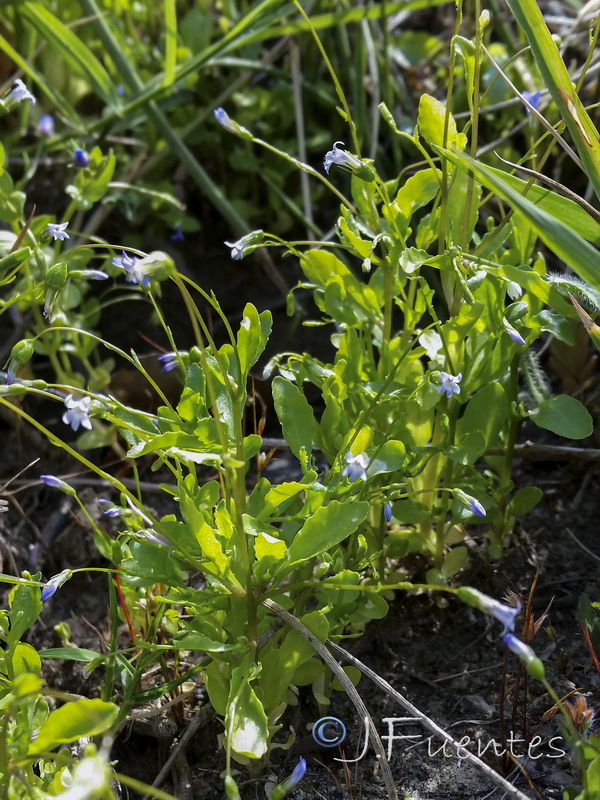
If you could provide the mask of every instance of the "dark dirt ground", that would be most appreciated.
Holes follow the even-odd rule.
[[[543,739],[534,759],[520,758],[523,775],[487,751],[484,759],[507,775],[530,797],[559,798],[564,787],[576,782],[569,757],[557,757],[548,742],[560,734],[555,719],[536,727],[552,703],[539,684],[529,681],[513,724],[511,696],[517,669],[515,658],[505,658],[497,624],[454,599],[442,602],[440,597],[396,595],[387,618],[370,624],[361,639],[345,642],[350,650],[456,739],[469,735],[474,753],[492,740],[501,743],[500,722],[502,680],[505,673],[507,699],[503,702],[507,729],[521,738],[523,725]],[[518,592],[524,603],[535,574],[540,572],[533,605],[537,616],[552,602],[549,618],[533,645],[546,664],[547,676],[560,696],[577,689],[594,709],[600,702],[599,682],[576,619],[579,597],[584,591],[593,599],[599,598],[597,523],[600,474],[594,465],[516,461],[516,486],[534,484],[544,489],[544,501],[517,525],[507,542],[504,559],[491,563],[479,538],[470,539],[471,556],[459,580],[501,599],[508,589]],[[22,427],[15,427],[5,418],[2,475],[6,479],[38,455],[43,460],[6,491],[12,508],[0,518],[0,569],[16,575],[22,570],[40,568],[47,578],[64,568],[101,565],[88,528],[65,507],[65,497],[34,480],[42,472],[66,475],[77,467],[41,450]],[[308,758],[308,773],[293,798],[373,800],[387,796],[371,747],[357,766],[351,765],[345,775],[338,750],[317,749],[307,727],[324,715],[334,715],[346,723],[345,758],[355,758],[364,724],[343,694],[334,692],[329,709],[319,709],[309,689],[302,689],[297,706],[288,708],[278,740],[284,742],[291,727],[298,738],[289,751],[273,750],[272,762],[256,777],[241,768],[238,778],[243,800],[264,799],[265,785],[290,773],[300,754]],[[208,710],[200,681],[182,703],[178,718],[154,708],[155,718],[171,720],[158,733],[150,722],[129,724],[116,740],[112,753],[118,770],[151,784],[189,723],[202,722],[160,787],[182,799],[221,800],[224,753],[218,741],[223,726]],[[391,766],[400,797],[411,796],[431,800],[471,800],[502,797],[502,792],[474,767],[438,750],[443,742],[431,740],[418,723],[402,723],[395,735],[421,734],[421,738],[393,742]],[[75,576],[49,601],[29,638],[40,649],[59,645],[53,626],[66,620],[72,628],[71,642],[77,646],[100,650],[108,630],[106,578],[96,572]],[[218,282],[229,281],[227,297],[254,301],[260,309],[276,302],[258,265],[223,265]],[[97,695],[99,674],[86,675],[80,663],[46,660],[44,673],[50,687],[89,696]],[[388,732],[386,718],[408,716],[394,701],[363,677],[358,687],[382,736]],[[97,497],[111,497],[108,487],[80,473],[78,487],[90,513],[99,515]],[[140,347],[139,330],[155,338],[143,312],[139,319],[130,316],[120,345]],[[289,348],[322,348],[322,341],[297,336],[315,336],[315,329],[299,329]],[[280,343],[289,323],[280,304],[273,340]],[[111,451],[94,451],[101,462],[115,461]],[[162,503],[159,493],[146,492],[148,504]],[[144,464],[140,479],[159,481]],[[285,474],[288,461],[281,452],[277,466]],[[56,407],[47,423],[60,426]],[[524,753],[528,747],[517,741],[513,752]],[[233,302],[227,313],[240,314]],[[123,798],[137,797],[123,788]],[[550,623],[554,636],[545,631]]]

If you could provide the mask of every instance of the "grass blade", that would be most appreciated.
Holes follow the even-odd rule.
[[[165,48],[164,69],[163,86],[170,86],[174,83],[177,51],[177,22],[175,0],[164,0],[165,36]]]
[[[600,199],[600,145],[598,132],[576,92],[566,67],[543,17],[538,4],[535,0],[506,0],[516,20],[525,33],[533,55],[544,81],[570,132],[586,171],[593,186],[596,196]]]
[[[560,220],[516,191],[503,176],[465,154],[457,151],[450,152],[434,145],[434,149],[455,165],[473,175],[478,182],[495,192],[514,208],[522,213],[546,245],[581,277],[596,288],[600,288],[600,253],[581,236]]]
[[[32,0],[22,0],[18,7],[18,13],[28,21],[65,61],[75,73],[83,77],[94,90],[104,101],[109,106],[115,105],[116,92],[108,73],[94,55],[74,33],[40,3]]]

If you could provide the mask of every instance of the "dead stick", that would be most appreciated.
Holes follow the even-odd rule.
[[[274,613],[293,629],[299,633],[310,642],[318,654],[341,682],[347,694],[361,716],[367,722],[370,739],[381,767],[384,781],[390,800],[399,800],[395,784],[382,742],[371,717],[360,695],[343,670],[324,644],[305,626],[293,615],[270,599],[264,599],[262,604]]]
[[[332,642],[328,641],[327,644],[344,659],[355,666],[402,706],[405,710],[421,722],[424,727],[450,744],[460,757],[479,769],[493,782],[504,790],[508,795],[516,800],[530,800],[527,796],[515,787],[507,780],[496,772],[479,758],[470,752],[449,734],[399,693],[386,681],[362,662],[347,651]]]

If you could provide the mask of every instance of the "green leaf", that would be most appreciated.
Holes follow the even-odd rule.
[[[237,337],[237,346],[243,378],[242,384],[245,388],[245,381],[249,371],[256,362],[264,350],[272,329],[272,317],[271,312],[267,310],[259,314],[253,304],[249,303],[244,308],[243,317]]]
[[[369,510],[369,504],[361,501],[348,501],[344,503],[334,500],[327,505],[319,507],[307,521],[296,535],[289,549],[289,563],[305,561],[325,551],[350,536],[366,518]]]
[[[501,432],[506,425],[510,412],[510,405],[505,391],[501,383],[489,383],[474,394],[468,402],[463,417],[459,420],[458,427],[459,437],[475,432],[479,432],[483,435],[484,445],[480,455],[485,449],[497,444],[499,440]]]
[[[431,145],[436,145],[440,147],[453,145],[462,150],[466,146],[467,138],[464,134],[458,132],[454,118],[449,113],[447,139],[444,143],[444,126],[446,114],[446,106],[441,102],[428,94],[423,94],[420,99],[418,117],[419,128],[424,139]]]
[[[535,412],[530,412],[530,418],[539,427],[549,430],[568,439],[582,439],[591,435],[593,428],[593,420],[586,408],[576,399],[567,395],[560,395],[543,402]]]
[[[66,704],[51,712],[47,719],[40,729],[36,738],[29,746],[29,753],[39,753],[49,751],[62,744],[75,741],[83,737],[95,736],[108,730],[114,722],[118,714],[119,709],[116,705],[97,699],[80,699]]]
[[[262,704],[250,684],[247,666],[242,665],[232,670],[231,686],[225,726],[232,749],[238,754],[255,759],[261,758],[267,751],[269,736],[268,720]]]
[[[135,583],[139,586],[147,586],[156,583],[179,586],[183,585],[184,576],[178,564],[168,553],[164,548],[158,547],[142,541],[132,541],[129,545],[132,556],[123,559],[120,566],[123,572],[135,578]]]
[[[17,223],[23,218],[23,208],[26,197],[24,193],[14,189],[14,183],[8,172],[3,172],[0,176],[0,219],[5,222],[10,223]]]
[[[518,490],[508,505],[507,514],[511,516],[518,517],[527,513],[539,504],[543,497],[543,491],[537,487],[533,486],[527,486]]]
[[[464,466],[471,465],[482,455],[486,448],[486,442],[485,437],[482,431],[476,430],[464,434],[458,438],[458,446],[448,446],[445,451],[448,458]]]
[[[473,107],[473,96],[475,84],[475,70],[476,58],[475,47],[473,42],[461,36],[455,35],[452,40],[452,45],[456,53],[463,57],[465,72],[465,82],[468,104],[471,111]]]
[[[86,210],[99,200],[103,198],[107,191],[115,170],[116,160],[112,150],[104,157],[99,147],[94,147],[89,156],[89,163],[87,168],[78,170],[74,183],[66,188],[67,194],[72,197],[78,209]]]
[[[338,302],[346,307],[346,316],[351,320],[350,312],[355,308],[363,316],[370,319],[380,317],[381,313],[379,304],[373,290],[357,279],[341,260],[328,250],[309,250],[301,256],[300,265],[309,281],[319,288],[328,289],[330,293],[337,292],[339,297],[329,297],[330,303]],[[343,310],[342,306],[339,313],[343,315]]]
[[[367,469],[367,475],[371,477],[378,474],[392,472],[401,468],[406,458],[406,450],[404,445],[401,441],[395,440],[387,440],[384,444],[376,453],[375,457]]]
[[[173,643],[176,648],[184,650],[197,651],[207,653],[217,653],[230,652],[238,649],[238,645],[233,645],[220,642],[212,639],[205,635],[192,631],[185,631],[174,638]],[[148,644],[150,650],[152,645]]]
[[[60,647],[58,648],[52,648],[45,650],[39,651],[40,658],[58,658],[63,660],[80,661],[90,663],[99,658],[100,653],[84,648]]]
[[[15,677],[21,674],[31,673],[39,677],[41,670],[41,660],[39,655],[35,648],[28,644],[19,642],[14,649],[12,656],[12,662],[13,674]]]
[[[449,218],[452,224],[453,238],[456,243],[464,242],[469,244],[478,218],[481,187],[478,183],[474,182],[469,195],[469,176],[461,170],[457,170],[454,175],[448,195],[448,204]],[[467,209],[470,213],[467,218]]]
[[[32,586],[18,585],[9,592],[10,620],[10,630],[6,639],[8,652],[12,652],[25,633],[38,617],[41,611],[42,606],[40,588]]]
[[[449,578],[459,572],[464,566],[468,553],[467,547],[459,546],[451,550],[444,559],[441,569],[441,573],[445,578]]]
[[[416,524],[423,522],[431,515],[431,509],[419,502],[408,499],[402,499],[393,504],[393,517],[400,522]]]
[[[312,453],[313,443],[317,433],[317,424],[312,409],[302,391],[293,383],[278,375],[272,382],[272,393],[275,409],[282,426],[283,435],[293,454],[300,460],[300,452],[303,448],[308,456]]]

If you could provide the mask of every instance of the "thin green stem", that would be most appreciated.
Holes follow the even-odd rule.
[[[303,17],[309,28],[329,72],[335,87],[338,98],[343,108],[345,120],[349,126],[353,144],[353,150],[360,159],[360,147],[356,130],[344,92],[328,55],[310,19],[301,5],[297,0],[293,0],[294,4]]]

